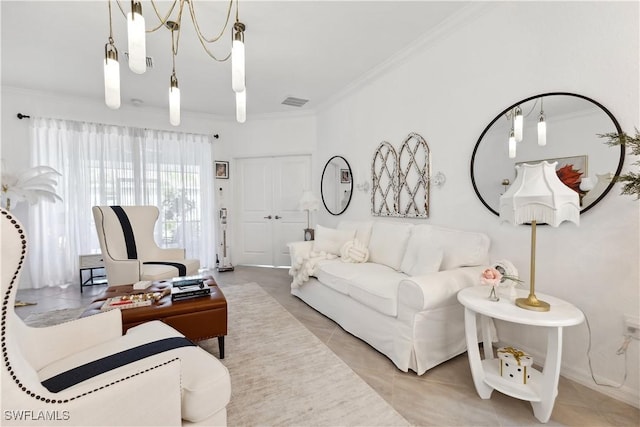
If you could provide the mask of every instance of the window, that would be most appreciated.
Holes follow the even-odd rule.
[[[203,267],[215,265],[215,230],[213,166],[212,144],[209,136],[59,120],[37,118],[32,121],[32,165],[49,165],[61,173],[57,191],[64,201],[55,204],[44,202],[32,207],[33,214],[31,224],[36,231],[29,233],[30,247],[29,263],[33,287],[74,283],[78,281],[78,255],[100,251],[91,209],[94,205],[156,205],[160,210],[160,217],[156,225],[156,242],[162,247],[185,247],[189,258],[199,258]]]

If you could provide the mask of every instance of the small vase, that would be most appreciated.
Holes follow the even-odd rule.
[[[509,287],[509,298],[512,303],[515,303],[515,301],[517,297],[517,293],[515,288],[515,284],[510,284]]]
[[[491,286],[491,291],[488,299],[491,301],[495,302],[499,301],[499,297],[497,295],[496,291],[495,286]]]

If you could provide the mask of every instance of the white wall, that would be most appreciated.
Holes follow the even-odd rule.
[[[430,223],[486,232],[492,239],[492,259],[508,258],[517,266],[524,281],[529,279],[530,228],[503,224],[482,205],[473,192],[469,174],[469,164],[473,146],[485,126],[503,109],[523,98],[544,92],[563,91],[582,94],[600,102],[614,114],[627,132],[639,125],[639,16],[638,3],[580,2],[501,2],[449,23],[449,32],[444,31],[390,69],[368,78],[318,113],[318,168],[333,155],[342,155],[351,163],[355,176],[368,173],[374,150],[383,139],[398,147],[409,132],[417,132],[427,140],[432,151],[432,171],[446,173],[445,187],[432,189]],[[596,377],[603,382],[620,383],[624,374],[624,358],[614,354],[622,342],[623,314],[639,316],[639,235],[640,203],[631,197],[619,195],[617,186],[600,204],[582,216],[579,229],[571,224],[558,228],[538,227],[537,291],[566,299],[582,309],[590,321],[592,336],[592,360]],[[629,377],[621,390],[595,386],[590,378],[586,356],[589,332],[584,324],[565,329],[563,374],[597,389],[638,405],[639,371],[639,342],[633,342],[629,348]],[[543,361],[546,341],[543,331],[499,324],[500,339],[529,350],[537,361]],[[324,213],[319,222],[332,225],[342,218],[370,218],[370,195],[356,191],[350,207],[342,217],[336,218]],[[627,159],[625,166],[628,171],[633,159]]]

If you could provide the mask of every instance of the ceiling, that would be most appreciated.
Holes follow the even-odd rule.
[[[241,1],[239,5],[239,18],[245,25],[247,101],[247,115],[312,110],[343,91],[360,78],[466,7],[470,2],[446,1]],[[1,1],[2,24],[1,29],[2,85],[100,99],[104,98],[102,60],[109,33],[108,1]],[[205,53],[197,39],[185,3],[176,67],[181,93],[182,110],[233,117],[235,98],[231,88],[230,62],[216,62]],[[128,70],[123,53],[127,51],[126,22],[116,2],[112,1],[114,39],[120,55],[121,95],[123,105],[136,103],[151,107],[168,108],[168,92],[171,69],[171,34],[164,28],[147,35],[147,56],[153,57],[154,67],[141,76]],[[230,1],[191,0],[202,31],[208,38],[218,33],[224,24]],[[223,58],[229,52],[231,40],[230,29],[210,50]],[[147,29],[157,25],[158,21],[148,0],[142,0]],[[311,100],[302,107],[283,106],[281,101],[290,96]],[[155,1],[162,14],[167,12],[172,2]],[[129,9],[129,0],[121,0],[123,8]],[[230,19],[235,17],[235,3]]]

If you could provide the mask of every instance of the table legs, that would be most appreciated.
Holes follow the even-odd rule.
[[[546,423],[550,418],[558,391],[558,385],[562,352],[562,327],[548,327],[547,349],[542,378],[540,393],[541,398],[540,402],[531,402],[535,417],[541,422]]]
[[[485,376],[479,351],[477,335],[476,313],[465,307],[465,329],[468,357],[473,380],[478,395],[483,399],[489,399],[492,393],[493,388],[487,385],[484,381]],[[484,351],[485,359],[489,353],[491,358],[494,358],[491,346],[490,330],[488,330],[483,319],[482,323],[483,329]]]

